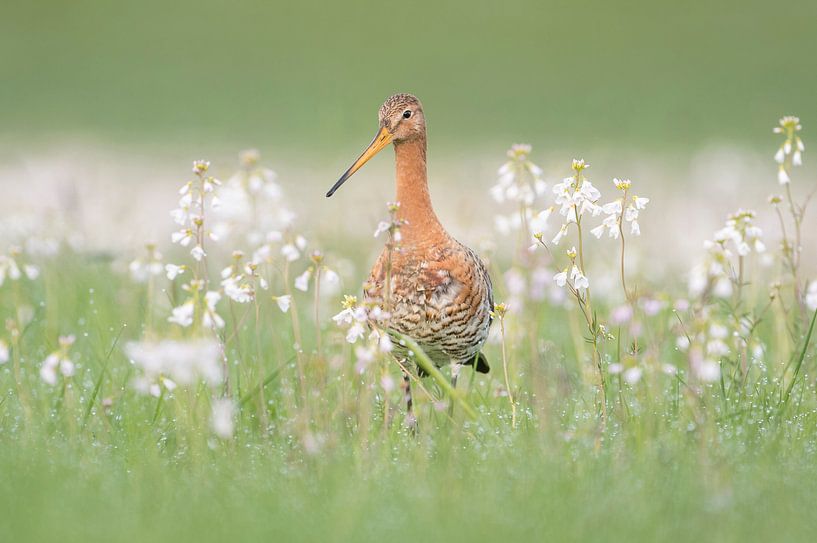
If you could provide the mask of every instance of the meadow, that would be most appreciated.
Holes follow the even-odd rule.
[[[132,2],[38,0],[4,5],[0,31],[0,194],[0,541],[460,540],[629,541],[814,541],[817,494],[817,386],[814,327],[817,304],[817,231],[812,199],[817,172],[809,161],[817,102],[815,3],[717,0],[701,3],[508,0],[394,3],[177,0]],[[388,94],[405,91],[420,96],[429,121],[429,180],[436,211],[449,231],[485,259],[495,288],[494,324],[484,351],[493,369],[486,375],[462,368],[455,390],[447,367],[412,379],[416,425],[407,424],[401,371],[389,352],[401,338],[388,332],[388,315],[364,301],[361,286],[384,244],[400,250],[391,149],[383,152],[328,201],[323,195],[374,132],[376,108]]]
[[[399,251],[399,225],[383,202],[382,219],[368,225],[377,234],[350,242],[292,212],[284,186],[255,150],[241,153],[237,171],[196,160],[156,220],[166,222],[168,237],[137,250],[94,251],[64,227],[6,222],[3,232],[15,242],[0,260],[3,330],[0,334],[2,519],[2,540],[207,540],[272,538],[285,540],[472,539],[787,541],[812,539],[817,422],[813,332],[817,289],[804,238],[813,224],[805,213],[811,189],[800,168],[805,153],[798,118],[784,117],[776,128],[777,152],[768,152],[770,200],[758,212],[736,209],[699,249],[692,265],[651,273],[638,250],[643,222],[669,204],[643,192],[637,180],[596,178],[585,160],[564,161],[562,180],[547,180],[526,145],[514,145],[497,162],[496,183],[480,197],[493,202],[492,235],[479,245],[496,285],[496,322],[485,350],[493,370],[487,376],[463,369],[456,391],[448,383],[448,369],[435,373],[418,349],[414,360],[433,374],[413,380],[417,428],[406,424],[400,370],[390,355],[389,319],[361,298],[358,286],[372,257],[364,252],[390,243]],[[757,225],[763,216],[777,228],[764,231]],[[667,231],[655,232],[669,254]]]

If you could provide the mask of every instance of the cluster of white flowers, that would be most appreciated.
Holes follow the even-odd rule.
[[[194,180],[189,181],[183,185],[179,192],[181,196],[179,203],[179,207],[171,212],[172,219],[182,228],[172,234],[171,240],[186,248],[192,246],[190,252],[195,260],[200,261],[207,255],[204,249],[205,236],[216,241],[217,237],[213,232],[205,230],[205,208],[218,208],[220,202],[215,192],[222,182],[211,176],[207,175],[210,163],[206,161],[200,160],[193,163],[193,172],[196,176]]]
[[[75,335],[59,336],[59,348],[47,356],[43,362],[40,369],[40,376],[44,382],[52,386],[56,385],[58,380],[58,376],[61,375],[66,378],[73,376],[76,369],[75,363],[71,360],[69,351],[75,340]]]
[[[622,228],[622,221],[630,224],[630,233],[634,235],[640,235],[641,231],[638,221],[640,211],[645,209],[650,200],[647,198],[634,195],[628,198],[632,182],[628,179],[614,179],[613,183],[616,188],[623,193],[621,197],[600,207],[606,217],[600,225],[590,231],[597,238],[601,238],[606,231],[609,237],[618,239]]]
[[[142,283],[147,282],[151,277],[161,275],[164,270],[162,263],[162,255],[157,249],[155,243],[148,243],[146,246],[146,254],[144,258],[138,258],[131,261],[128,267],[131,277],[134,281]]]
[[[30,280],[34,280],[39,277],[40,271],[38,267],[30,263],[22,262],[23,252],[21,248],[16,246],[12,246],[6,255],[0,255],[0,287],[4,284],[6,280],[16,281],[20,279],[24,276]]]
[[[296,235],[293,240],[286,243],[281,247],[280,252],[288,262],[293,262],[299,259],[306,248],[308,244],[307,240],[301,235]]]
[[[141,371],[141,375],[134,380],[133,385],[138,392],[158,397],[163,391],[171,392],[179,385],[192,385],[201,381],[212,387],[222,384],[224,378],[219,360],[221,353],[218,343],[213,339],[177,340],[166,340],[156,342],[146,341],[128,343],[124,348],[128,357]]]
[[[727,220],[725,226],[714,234],[714,242],[725,246],[730,243],[739,256],[748,256],[752,250],[760,253],[765,251],[765,245],[762,240],[763,233],[761,229],[754,224],[756,213],[751,210],[747,210],[739,209],[738,211],[730,215]]]
[[[558,244],[567,233],[569,224],[579,222],[582,216],[586,213],[596,216],[600,214],[602,209],[597,203],[601,197],[600,193],[586,177],[581,173],[590,166],[582,159],[573,159],[572,168],[575,172],[573,176],[564,179],[553,187],[553,192],[555,196],[555,202],[559,209],[559,213],[565,218],[556,235],[552,240],[552,244]]]
[[[496,202],[501,203],[509,202],[517,204],[508,215],[498,214],[494,216],[495,229],[504,236],[523,228],[527,231],[543,231],[545,226],[533,211],[533,207],[537,199],[544,196],[547,191],[547,185],[543,178],[543,173],[541,168],[529,160],[531,146],[526,144],[514,144],[507,152],[508,161],[499,168],[497,183],[490,188],[490,193]]]
[[[186,284],[182,285],[182,289],[188,293],[188,298],[180,305],[173,308],[168,321],[183,327],[200,326],[208,330],[223,328],[225,323],[216,310],[216,306],[222,297],[221,292],[210,290],[206,292],[204,280],[195,279]],[[198,307],[200,311],[196,312]]]
[[[714,295],[723,298],[730,296],[733,291],[733,285],[734,273],[732,259],[735,255],[742,257],[748,256],[752,251],[760,253],[765,251],[765,245],[762,240],[762,230],[754,224],[755,211],[741,209],[729,216],[724,227],[715,233],[713,239],[705,241],[706,256],[704,262],[695,267],[690,273],[689,288],[691,295],[698,296],[711,288]]]
[[[4,209],[4,213],[0,220],[0,243],[21,247],[23,252],[28,256],[41,258],[56,256],[59,252],[63,242],[76,251],[81,251],[84,240],[81,235],[65,222],[63,217],[50,214],[46,216],[22,212],[16,213],[10,209]]]
[[[289,264],[295,262],[301,258],[308,245],[307,239],[300,235],[289,234],[289,240],[284,243],[284,233],[274,230],[267,233],[265,242],[253,251],[250,264],[255,268],[255,274],[259,273],[258,267],[265,263],[273,263],[278,254]],[[291,295],[280,295],[272,297],[282,311],[287,312],[291,304]],[[308,284],[308,277],[296,280],[296,286],[302,284],[305,278]],[[268,289],[267,281],[263,280],[262,288]],[[261,277],[259,274],[258,278],[259,285],[261,285]]]
[[[497,182],[489,191],[496,202],[501,203],[508,201],[521,203],[527,206],[533,205],[537,197],[544,195],[547,186],[542,177],[543,173],[542,169],[531,161],[529,157],[532,147],[528,144],[514,144],[507,152],[508,161],[499,168]]]
[[[274,171],[260,165],[260,154],[256,149],[241,151],[239,156],[240,168],[234,175],[229,178],[219,190],[220,205],[214,211],[214,230],[220,239],[231,239],[236,242],[246,243],[246,248],[255,247],[265,242],[269,232],[286,230],[292,223],[296,215],[285,206],[283,194]]]
[[[715,316],[714,306],[709,305],[700,309],[693,320],[687,323],[685,328],[677,329],[676,346],[679,351],[687,353],[691,372],[699,380],[705,382],[716,381],[720,376],[722,363],[730,357],[748,357],[745,363],[762,364],[766,353],[766,345],[752,333],[756,322],[748,315],[740,317],[733,315],[725,319]]]
[[[620,375],[625,382],[630,385],[635,385],[640,381],[643,375],[643,368],[634,364],[625,365],[625,364],[616,362],[609,365],[608,368],[608,372],[613,375]],[[631,362],[635,362],[633,359]]]
[[[724,340],[727,336],[729,330],[721,324],[713,322],[691,338],[686,335],[677,336],[676,346],[680,351],[688,353],[690,370],[697,379],[704,382],[712,382],[718,380],[720,376],[720,357],[729,355],[729,349]]]
[[[566,252],[571,263],[570,265],[554,275],[553,279],[559,287],[563,287],[567,286],[573,290],[578,292],[582,292],[589,288],[589,280],[576,263],[577,252],[575,246]]]
[[[312,264],[302,273],[295,279],[294,285],[296,289],[304,292],[308,291],[312,278],[320,276],[322,287],[328,287],[323,289],[324,294],[335,293],[340,281],[338,274],[323,263],[324,257],[320,251],[314,251],[311,256]]]
[[[255,261],[251,261],[246,263],[242,263],[244,255],[240,250],[233,253],[233,260],[231,264],[223,269],[221,273],[222,280],[221,285],[227,297],[238,303],[247,303],[255,299],[257,286],[264,290],[269,288],[268,282],[259,272],[259,263]]]
[[[377,305],[369,306],[359,304],[355,296],[345,295],[342,304],[343,310],[331,318],[337,325],[346,329],[346,341],[353,344],[357,344],[355,351],[357,362],[356,369],[361,373],[380,354],[385,354],[393,351],[393,344],[391,338],[385,330],[390,314]],[[371,330],[367,336],[367,329]]]
[[[802,155],[805,149],[803,142],[797,133],[802,129],[799,118],[795,116],[784,116],[779,120],[778,125],[773,129],[774,133],[783,134],[785,138],[774,157],[778,165],[778,180],[781,185],[785,185],[790,183],[790,172],[786,164],[788,158],[792,167],[802,165]]]

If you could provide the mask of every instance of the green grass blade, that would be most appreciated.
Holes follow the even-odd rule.
[[[122,326],[112,344],[103,362],[103,365],[100,372],[88,401],[82,423],[83,428],[85,427],[92,411],[93,405],[97,398],[110,360],[113,352],[120,339],[125,327]]]
[[[816,309],[812,317],[808,332],[801,352],[794,370],[794,373],[790,382],[787,387],[784,397],[782,401],[782,406],[785,406],[789,399],[794,385],[796,381],[807,352],[815,325],[815,320],[817,320],[817,311]]]

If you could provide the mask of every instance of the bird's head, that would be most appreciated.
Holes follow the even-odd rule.
[[[414,95],[401,93],[389,97],[380,108],[378,113],[379,125],[378,132],[368,147],[325,195],[329,197],[350,177],[370,159],[390,143],[397,145],[424,137],[426,128],[421,102]]]

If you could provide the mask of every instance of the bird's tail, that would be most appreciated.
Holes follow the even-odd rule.
[[[473,366],[477,372],[484,373],[488,373],[490,369],[487,358],[482,352],[479,352],[471,359],[464,364]]]

